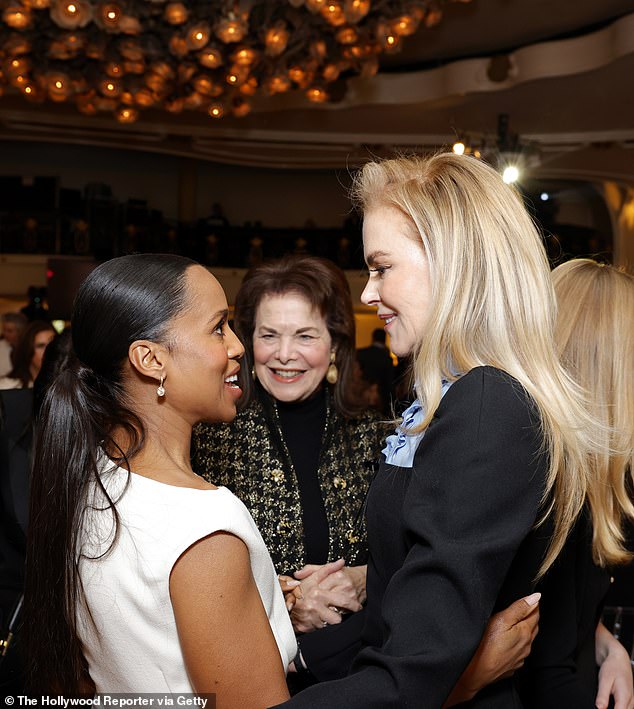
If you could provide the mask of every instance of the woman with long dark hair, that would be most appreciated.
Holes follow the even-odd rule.
[[[86,280],[77,294],[71,325],[75,361],[58,375],[47,392],[40,413],[35,445],[26,578],[26,641],[32,691],[39,693],[126,692],[215,692],[218,706],[261,707],[286,698],[285,669],[297,650],[292,629],[270,557],[249,513],[226,488],[219,488],[194,475],[189,462],[191,427],[201,421],[231,421],[241,392],[236,382],[243,347],[227,324],[227,300],[218,282],[207,270],[182,256],[148,255],[123,256],[100,265]]]

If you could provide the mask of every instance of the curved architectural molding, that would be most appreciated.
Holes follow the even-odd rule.
[[[362,105],[422,104],[450,96],[461,96],[475,92],[493,92],[508,89],[526,82],[583,73],[598,69],[634,52],[634,13],[619,19],[609,26],[587,35],[575,38],[534,44],[520,49],[507,55],[509,67],[507,78],[499,82],[488,78],[492,57],[456,61],[434,69],[401,73],[382,73],[370,79],[354,78],[349,80],[347,93],[340,102],[319,104],[315,109],[325,111],[335,111]],[[284,110],[303,107],[302,97],[286,94],[272,99],[262,99],[255,103],[256,110]]]

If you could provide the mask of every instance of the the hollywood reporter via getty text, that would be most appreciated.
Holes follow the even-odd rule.
[[[75,707],[111,707],[119,709],[134,709],[140,707],[151,709],[176,709],[183,707],[194,709],[216,709],[215,694],[168,694],[164,693],[120,694],[110,694],[98,694],[88,697],[71,697],[44,695],[40,696],[10,695],[4,698],[4,706],[28,709],[39,709],[40,707],[52,709],[71,709]]]

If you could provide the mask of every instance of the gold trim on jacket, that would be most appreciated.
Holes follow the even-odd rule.
[[[278,573],[292,572],[306,564],[304,545],[302,515],[297,478],[281,433],[275,403],[268,397],[269,401],[256,401],[228,424],[201,424],[195,428],[193,439],[193,464],[195,471],[217,485],[225,485],[240,498],[251,512],[269,550]],[[348,565],[365,564],[367,559],[367,545],[363,509],[366,496],[388,429],[381,421],[378,413],[370,410],[353,419],[347,419],[338,414],[328,399],[326,423],[319,464],[318,473],[329,530],[329,561],[343,557]]]

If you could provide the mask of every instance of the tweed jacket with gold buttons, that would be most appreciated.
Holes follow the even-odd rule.
[[[304,536],[299,491],[295,472],[281,432],[274,399],[264,395],[255,401],[229,424],[201,424],[194,429],[192,462],[195,471],[214,484],[226,486],[242,500],[251,513],[269,550],[278,573],[289,573],[305,565]],[[367,545],[363,512],[367,491],[371,482],[386,435],[392,428],[381,422],[378,412],[368,411],[353,419],[343,418],[327,400],[327,413],[319,464],[317,471],[329,527],[329,561],[343,557],[348,565],[365,564],[367,559]]]

